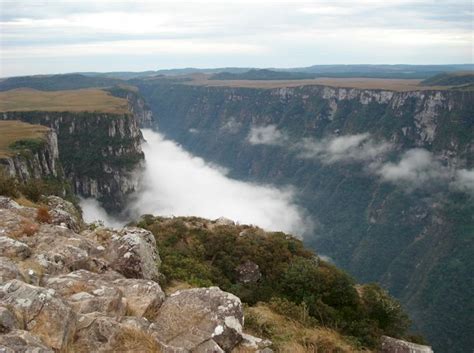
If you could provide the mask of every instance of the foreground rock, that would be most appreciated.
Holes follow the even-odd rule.
[[[146,230],[130,227],[118,230],[104,228],[82,229],[84,225],[79,213],[72,204],[57,197],[42,198],[42,203],[48,205],[50,219],[47,224],[38,222],[35,217],[37,209],[29,207],[23,207],[8,198],[0,197],[0,352],[136,352],[181,352],[209,353],[230,352],[242,339],[243,312],[240,299],[215,287],[178,291],[167,298],[158,283],[160,259],[154,236]]]
[[[206,341],[212,340],[224,350],[229,351],[241,341],[242,337],[243,313],[242,304],[239,298],[229,293],[222,291],[217,287],[202,288],[179,291],[171,295],[163,304],[157,317],[156,322],[152,327],[158,340],[163,343],[165,347],[172,348],[181,347],[190,350],[195,349]]]

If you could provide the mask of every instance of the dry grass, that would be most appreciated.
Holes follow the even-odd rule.
[[[31,89],[17,89],[9,91],[0,92],[0,111],[25,111],[84,112],[98,112],[124,114],[128,112],[128,104],[126,100],[121,98],[115,97],[104,91],[99,89],[87,89],[54,91],[42,91]]]
[[[160,353],[162,352],[156,340],[149,334],[138,329],[131,327],[124,327],[114,338],[109,351],[107,352],[140,353]]]
[[[207,75],[194,76],[192,81],[182,82],[188,85],[198,85],[214,87],[235,87],[258,88],[267,89],[289,87],[294,87],[312,85],[319,85],[335,87],[355,88],[362,89],[377,89],[397,91],[437,90],[445,90],[451,88],[450,86],[420,86],[421,79],[394,79],[372,78],[324,78],[293,80],[209,80]]]
[[[20,197],[13,199],[20,205],[26,207],[34,208],[38,208],[39,207],[38,204],[37,204],[32,201],[28,199],[23,196],[20,196]]]
[[[275,351],[282,353],[344,353],[361,352],[356,348],[347,341],[338,333],[327,328],[307,326],[276,313],[267,306],[263,304],[258,305],[245,309],[245,331],[258,337],[264,337],[272,340]]]
[[[36,220],[37,221],[41,223],[51,223],[52,219],[52,218],[47,207],[45,206],[41,206],[37,209]]]
[[[8,148],[11,144],[17,141],[27,139],[44,139],[47,131],[49,131],[49,128],[39,125],[35,125],[26,123],[19,121],[14,120],[10,121],[0,121],[0,158],[10,156],[14,153]],[[3,100],[0,98],[0,102]]]
[[[164,288],[165,293],[167,296],[172,294],[176,292],[176,291],[194,288],[196,286],[193,286],[186,282],[184,282],[173,280]]]
[[[25,221],[22,222],[21,231],[22,235],[26,235],[26,236],[30,237],[36,234],[36,233],[39,229],[39,225],[30,221],[25,220]]]

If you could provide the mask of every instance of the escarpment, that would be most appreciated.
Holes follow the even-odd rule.
[[[316,233],[304,235],[306,244],[324,254],[362,281],[377,281],[399,298],[411,314],[415,325],[441,351],[464,352],[472,347],[472,338],[466,329],[472,320],[465,310],[465,303],[472,303],[469,287],[472,252],[473,199],[466,183],[463,190],[459,188],[459,173],[470,174],[474,167],[474,92],[467,90],[422,90],[401,92],[390,90],[309,86],[276,88],[214,87],[145,80],[137,86],[150,105],[162,132],[193,153],[227,168],[231,176],[245,180],[294,186],[300,191],[299,202],[307,210],[318,225]]]
[[[9,149],[0,156],[0,164],[6,173],[22,182],[25,182],[31,179],[38,179],[50,177],[58,177],[62,172],[62,168],[59,160],[59,156],[57,136],[54,130],[22,123],[18,121],[10,122],[4,122],[0,121],[0,131],[4,139],[8,139],[7,135],[10,134],[12,129],[19,130],[19,137],[14,141],[10,143]],[[40,136],[34,139],[23,138],[21,130],[27,130],[32,129],[38,129]],[[28,132],[24,135],[28,136]]]
[[[24,111],[10,111],[1,113],[2,120],[17,120],[49,127],[56,133],[57,141],[56,156],[59,152],[59,158],[67,180],[71,182],[75,194],[84,197],[92,197],[98,199],[108,211],[119,212],[124,206],[127,195],[136,189],[138,181],[134,173],[142,167],[144,156],[141,148],[142,138],[137,117],[131,113],[84,112]]]

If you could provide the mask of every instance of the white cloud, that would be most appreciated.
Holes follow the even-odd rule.
[[[474,194],[474,169],[469,170],[465,169],[461,169],[456,172],[455,180],[452,184],[453,187],[461,191]]]
[[[186,152],[173,142],[165,139],[158,133],[148,130],[142,130],[148,143],[143,146],[146,158],[146,168],[141,180],[142,190],[136,193],[129,204],[127,211],[134,220],[143,214],[151,214],[169,216],[197,216],[213,219],[223,216],[243,224],[254,224],[268,230],[282,231],[301,236],[311,229],[311,223],[306,217],[304,211],[294,203],[295,193],[291,188],[281,189],[271,186],[259,185],[237,181],[226,176],[223,171]],[[119,221],[107,217],[95,201],[86,200],[81,203],[87,220],[104,219],[108,224],[117,225]]]
[[[362,134],[348,135],[333,137],[329,137],[319,140],[311,139],[307,138],[295,146],[298,151],[301,158],[315,158],[320,160],[324,163],[346,162],[353,161],[371,161],[381,156],[390,150],[392,146],[388,143],[384,142],[375,142],[368,133]]]
[[[448,180],[451,173],[449,169],[441,164],[428,150],[416,148],[418,149],[412,149],[405,152],[398,163],[384,163],[377,172],[382,178],[382,180],[405,185],[411,188],[416,188],[430,185],[429,183],[444,181]]]
[[[252,126],[248,136],[248,140],[251,144],[256,145],[279,145],[283,143],[286,139],[286,135],[279,131],[276,125],[268,125],[264,126]]]

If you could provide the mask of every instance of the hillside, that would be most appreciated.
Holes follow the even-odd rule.
[[[460,86],[465,85],[474,84],[474,71],[459,71],[461,72],[443,73],[439,74],[429,78],[422,81],[421,84],[428,86]]]
[[[407,319],[397,303],[376,285],[357,286],[347,275],[321,260],[302,246],[301,242],[284,233],[268,233],[255,227],[234,225],[231,221],[222,219],[213,221],[196,218],[166,218],[146,216],[135,225],[120,229],[110,229],[97,224],[85,224],[76,208],[71,203],[54,196],[42,197],[37,204],[29,201],[26,207],[9,198],[0,196],[0,244],[9,245],[0,247],[0,347],[11,351],[72,352],[231,352],[356,352],[381,347],[381,352],[392,352],[383,348],[391,340],[382,334],[399,336],[405,333]],[[417,353],[432,352],[430,348],[396,340],[398,347],[409,344]],[[207,250],[202,247],[210,238],[214,240],[215,248]],[[232,292],[240,292],[245,299],[237,298]],[[222,288],[214,287],[220,281]]]
[[[377,281],[403,302],[417,327],[440,352],[464,352],[474,345],[469,333],[473,325],[468,312],[474,303],[470,294],[473,241],[473,201],[468,180],[474,167],[472,154],[474,98],[470,91],[394,90],[343,88],[315,86],[249,88],[223,84],[218,87],[196,84],[172,84],[162,80],[137,83],[155,114],[160,131],[193,153],[228,169],[231,176],[242,180],[295,186],[299,192],[299,202],[310,213],[315,224],[314,232],[304,235],[305,244],[325,255],[363,282]]]

